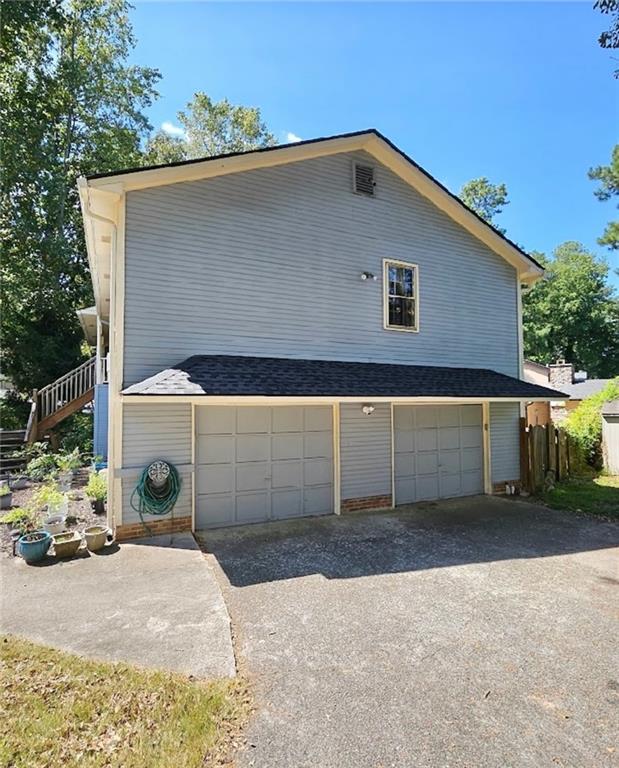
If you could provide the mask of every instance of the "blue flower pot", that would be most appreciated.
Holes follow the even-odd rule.
[[[45,531],[36,531],[33,533],[26,534],[19,539],[18,546],[18,550],[23,559],[29,564],[37,562],[41,560],[45,557],[52,542],[52,538],[50,534]],[[36,540],[32,541],[27,540],[32,537],[36,537]]]

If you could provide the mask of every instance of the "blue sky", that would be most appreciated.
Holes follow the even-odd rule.
[[[511,202],[497,221],[512,238],[528,249],[548,252],[565,240],[579,240],[619,268],[619,258],[595,244],[607,221],[617,214],[613,203],[599,203],[593,195],[594,184],[586,178],[589,166],[608,162],[612,146],[619,138],[619,83],[611,75],[619,63],[597,45],[597,37],[609,22],[588,3],[262,3],[142,2],[131,14],[138,43],[132,60],[161,70],[160,99],[148,113],[154,126],[176,121],[176,114],[198,89],[215,98],[260,107],[265,121],[282,142],[291,134],[306,139],[375,126],[456,193],[466,180],[479,176],[508,184]]]

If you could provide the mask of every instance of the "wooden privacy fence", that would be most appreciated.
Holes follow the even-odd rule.
[[[552,424],[544,425],[526,426],[526,419],[520,418],[520,445],[521,479],[522,487],[532,493],[543,489],[547,478],[551,477],[554,483],[568,478],[570,474],[571,464],[570,460],[572,452],[570,448],[570,441],[565,430]]]

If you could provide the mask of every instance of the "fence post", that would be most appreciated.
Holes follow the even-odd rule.
[[[522,487],[529,491],[529,461],[527,437],[526,424],[526,420],[524,417],[520,417],[519,422],[520,463],[520,477]]]

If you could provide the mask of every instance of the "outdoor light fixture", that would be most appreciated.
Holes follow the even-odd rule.
[[[375,411],[375,407],[371,404],[364,404],[362,407],[362,412],[366,415],[370,415]]]
[[[377,276],[372,273],[368,271],[365,271],[361,273],[361,279],[365,281],[366,280],[371,280],[375,281],[377,280]]]

